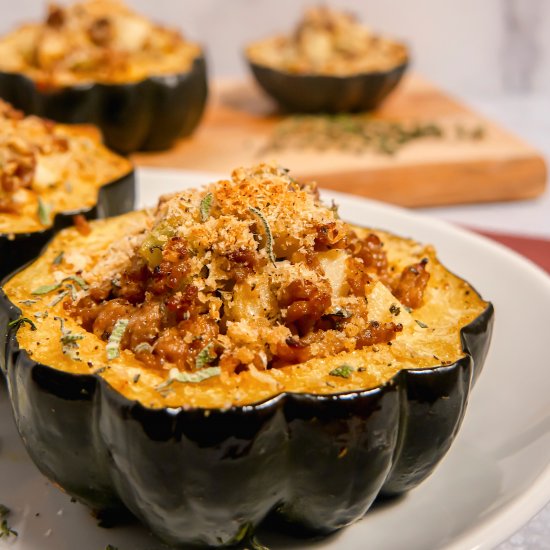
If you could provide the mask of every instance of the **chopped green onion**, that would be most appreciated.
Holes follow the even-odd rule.
[[[128,319],[118,319],[109,337],[108,342],[106,347],[107,359],[110,360],[116,359],[120,354],[120,344],[125,331],[128,325],[129,321]]]

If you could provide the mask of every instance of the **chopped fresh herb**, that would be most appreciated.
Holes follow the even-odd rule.
[[[60,340],[62,344],[62,350],[63,354],[76,361],[80,361],[78,347],[78,341],[84,338],[84,335],[74,333],[68,329],[65,328],[63,318],[57,316],[53,318],[60,322],[61,337]]]
[[[431,122],[413,122],[401,123],[379,119],[367,114],[350,114],[328,115],[295,115],[286,118],[277,125],[262,153],[287,149],[312,149],[320,151],[335,149],[343,152],[359,154],[367,150],[380,154],[393,155],[406,145],[419,139],[452,137],[450,132]],[[474,130],[468,133],[480,139],[484,135]]]
[[[128,319],[118,319],[109,337],[108,342],[106,347],[107,359],[110,360],[116,359],[120,354],[120,344],[125,331],[128,325],[129,321]]]
[[[49,225],[50,219],[51,208],[48,204],[44,203],[40,197],[38,197],[38,217],[41,224],[45,226]]]
[[[423,322],[419,320],[414,319],[416,320],[415,321],[418,325],[419,326],[424,329],[429,327],[428,326],[428,325]]]
[[[56,305],[66,297],[66,296],[70,293],[66,290],[57,295],[48,305],[48,307],[53,307]]]
[[[53,284],[40,286],[31,292],[32,295],[42,295],[47,294],[51,292],[60,288],[61,287],[61,283],[55,283]]]
[[[133,383],[137,383],[139,380],[141,375],[140,373],[136,373],[138,374],[134,375],[133,379]]]
[[[33,331],[37,330],[35,325],[32,320],[26,317],[21,317],[8,323],[8,328],[14,328],[16,332],[24,323],[30,324],[29,325],[31,330]]]
[[[352,366],[345,364],[343,364],[329,372],[329,375],[343,378],[348,379],[355,370]]]
[[[146,342],[141,342],[141,343],[137,345],[134,349],[134,353],[138,353],[147,352],[152,353],[153,349],[153,346]]]
[[[269,258],[272,264],[275,265],[275,258],[273,250],[273,238],[272,234],[271,229],[267,220],[264,216],[260,210],[254,207],[249,207],[249,210],[260,219],[264,228],[266,235],[266,250]]]
[[[80,286],[82,290],[87,290],[88,286],[86,282],[80,277],[75,275],[71,276],[69,276],[64,278],[61,282],[71,281],[75,282],[78,286]]]
[[[52,262],[53,265],[60,265],[63,259],[64,255],[64,251],[61,251],[54,259]]]
[[[77,295],[77,290],[74,285],[70,284],[67,284],[66,287],[67,291],[70,292],[71,297],[72,301],[76,301],[78,296]]]
[[[218,357],[215,354],[211,356],[211,352],[213,345],[212,341],[203,348],[198,354],[195,360],[195,368],[198,370],[203,369],[206,365],[210,363]]]
[[[413,309],[407,306],[405,306],[405,310],[409,313],[412,313],[413,311]]]
[[[391,304],[389,310],[392,315],[397,316],[400,314],[400,307],[395,304]]]
[[[199,383],[211,377],[218,376],[221,372],[220,367],[206,367],[194,372],[182,372],[177,369],[171,369],[168,379],[156,387],[157,390],[161,390],[166,388],[174,382],[187,383]]]
[[[213,199],[213,194],[209,191],[202,199],[200,203],[200,218],[203,223],[209,218]]]
[[[32,305],[38,302],[38,300],[23,300],[19,302],[22,304],[28,306]]]
[[[79,276],[74,275],[66,277],[60,282],[41,286],[32,291],[31,294],[36,295],[42,295],[47,294],[61,288],[62,284],[68,281],[73,281],[84,290],[87,290],[88,286],[86,282]]]
[[[11,513],[10,509],[4,505],[0,504],[0,519],[2,520],[0,524],[0,539],[4,538],[8,538],[11,536],[17,537],[18,535],[17,531],[14,530],[8,525],[7,518]]]

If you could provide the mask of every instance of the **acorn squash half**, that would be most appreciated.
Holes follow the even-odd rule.
[[[350,227],[318,202],[312,189],[297,183],[280,170],[266,165],[234,172],[232,180],[162,199],[157,212],[136,212],[92,223],[92,233],[85,237],[72,228],[59,232],[37,260],[4,282],[0,300],[1,345],[15,420],[30,455],[44,474],[78,500],[99,511],[127,507],[161,539],[175,545],[221,546],[235,544],[270,514],[304,534],[327,534],[359,520],[379,494],[398,494],[411,489],[427,477],[448,450],[460,426],[472,386],[481,371],[491,336],[494,309],[470,285],[441,266],[432,247],[383,232]],[[420,301],[398,281],[424,274]],[[305,295],[319,297],[325,288],[329,294],[303,316]],[[295,280],[316,279],[317,286],[292,286]],[[184,331],[168,344],[166,337],[179,327]],[[238,239],[239,257],[227,250]],[[335,342],[349,347],[331,354]],[[370,265],[363,243],[376,258]],[[62,249],[65,261],[51,265]],[[379,327],[394,327],[380,337]]]
[[[70,124],[90,123],[100,128],[107,146],[121,153],[127,154],[139,150],[160,150],[169,148],[177,138],[190,135],[200,121],[207,98],[206,62],[201,47],[185,40],[178,32],[155,24],[130,10],[122,2],[88,0],[64,7],[52,4],[43,22],[24,25],[0,39],[0,96],[28,114],[33,114]]]
[[[0,156],[2,160],[0,172],[0,278],[38,255],[46,242],[59,230],[72,224],[77,215],[90,219],[121,214],[132,209],[134,205],[135,181],[132,163],[109,150],[101,144],[99,133],[92,127],[73,127],[55,124],[50,121],[31,116],[25,117],[6,103],[0,100]]]

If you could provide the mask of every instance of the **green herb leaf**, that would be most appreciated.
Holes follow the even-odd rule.
[[[212,341],[201,350],[196,357],[195,362],[195,367],[197,370],[202,369],[218,357],[215,354],[211,356],[211,352],[213,345]]]
[[[203,223],[207,220],[210,215],[210,212],[213,200],[213,195],[210,191],[209,193],[205,195],[202,199],[200,203],[200,218]]]
[[[152,353],[154,348],[149,343],[145,342],[141,342],[133,349],[134,353],[138,353],[147,352]]]
[[[33,321],[26,317],[21,317],[8,323],[8,329],[14,328],[16,331],[25,323],[29,324],[30,328],[33,331],[37,331],[36,326],[33,322]]]
[[[18,303],[20,303],[24,305],[29,306],[34,304],[38,302],[38,300],[23,300]]]
[[[156,387],[157,390],[161,390],[166,388],[174,382],[187,383],[199,383],[212,377],[220,375],[221,371],[221,367],[206,367],[194,372],[183,372],[176,369],[172,369],[167,380]]]
[[[80,361],[78,341],[84,338],[84,335],[75,333],[65,328],[63,318],[57,316],[53,317],[60,322],[60,326],[61,334],[60,341],[62,345],[62,350],[63,354],[76,361]]]
[[[48,305],[50,308],[55,306],[56,305],[66,297],[66,296],[70,293],[66,290],[57,295]]]
[[[4,538],[8,538],[11,536],[17,537],[18,533],[9,526],[7,522],[7,517],[11,514],[11,510],[7,506],[0,504],[0,518],[2,520],[0,524],[0,539]]]
[[[80,286],[82,290],[87,290],[88,286],[86,282],[80,277],[75,275],[71,276],[69,276],[64,278],[61,282],[71,281],[75,282],[78,286]]]
[[[61,287],[61,283],[55,283],[53,284],[40,286],[31,292],[32,295],[42,295],[47,294],[51,292],[60,288]]]
[[[110,360],[116,359],[120,354],[120,343],[126,329],[128,325],[129,321],[128,319],[118,319],[115,324],[114,328],[109,337],[108,342],[106,347],[107,359]]]
[[[64,255],[64,251],[61,251],[54,259],[52,262],[53,265],[60,265],[63,259]]]
[[[429,328],[428,325],[421,321],[415,319],[415,321],[420,327],[424,329]]]
[[[329,375],[343,378],[348,379],[355,370],[353,366],[345,364],[343,364],[329,372]]]
[[[38,197],[38,216],[39,220],[42,225],[46,226],[50,224],[50,217],[51,209],[50,205],[44,203],[40,197]]]
[[[265,231],[266,235],[266,248],[267,254],[272,264],[275,265],[276,261],[273,250],[273,236],[268,222],[260,210],[254,207],[249,207],[249,210],[258,217],[261,221]]]

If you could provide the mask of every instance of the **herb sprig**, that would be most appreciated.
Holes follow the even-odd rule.
[[[273,250],[273,237],[271,229],[269,224],[267,220],[263,214],[258,208],[254,207],[249,207],[249,211],[258,217],[263,225],[266,236],[266,248],[267,254],[272,264],[275,265],[276,261]]]
[[[118,319],[109,337],[108,342],[106,347],[107,359],[112,360],[116,359],[120,354],[120,343],[128,325],[129,321],[128,319]]]
[[[210,212],[213,200],[213,195],[210,191],[202,199],[200,203],[200,219],[203,224],[206,221],[210,215]]]

